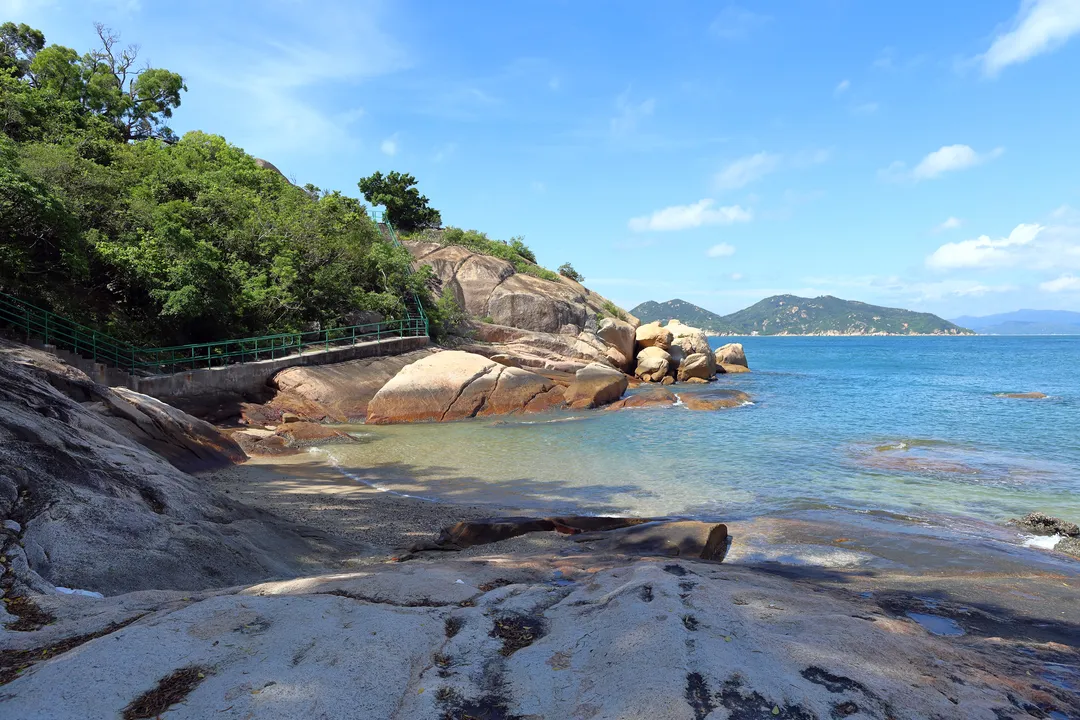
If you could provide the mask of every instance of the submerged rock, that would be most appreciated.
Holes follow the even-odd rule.
[[[564,394],[565,403],[572,409],[594,408],[609,404],[619,399],[627,389],[628,379],[626,375],[619,371],[599,364],[593,363],[578,371]]]
[[[1050,535],[1060,535],[1070,537],[1080,537],[1080,527],[1075,523],[1067,521],[1039,512],[1034,512],[1019,518],[1009,519],[1008,524],[1020,527],[1039,534]]]
[[[1048,397],[1046,394],[1039,392],[1016,392],[1014,393],[999,393],[995,396],[1000,397],[1014,399],[1044,399]]]
[[[518,368],[501,365],[481,356],[461,351],[443,351],[431,355],[405,367],[376,393],[369,404],[367,422],[373,424],[450,421],[482,416],[510,414],[523,411],[539,396],[553,389],[555,384],[539,375]]]
[[[727,389],[702,392],[687,392],[680,395],[682,402],[688,409],[696,411],[707,411],[739,407],[751,401],[751,397],[746,393],[738,390]]]
[[[669,407],[677,403],[677,396],[665,387],[647,386],[608,406],[613,409],[656,407]]]

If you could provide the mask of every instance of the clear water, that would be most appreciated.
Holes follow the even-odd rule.
[[[350,428],[362,443],[324,448],[343,472],[363,482],[410,495],[463,502],[639,514],[720,516],[730,519],[828,509],[879,511],[917,517],[963,516],[994,522],[1036,509],[1080,522],[1080,337],[1002,337],[932,338],[881,337],[877,338],[742,338],[753,373],[724,376],[709,386],[675,386],[680,394],[730,386],[752,394],[754,405],[715,412],[695,412],[682,407],[564,413],[430,425]],[[1000,392],[1041,391],[1050,397],[1042,400],[1005,399]]]

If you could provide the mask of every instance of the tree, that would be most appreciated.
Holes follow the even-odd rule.
[[[359,181],[358,186],[367,201],[375,205],[385,206],[387,218],[393,226],[404,232],[412,232],[419,229],[441,227],[441,213],[428,205],[429,201],[427,197],[421,195],[415,186],[417,182],[416,178],[409,174],[392,171],[385,176],[379,171]]]
[[[45,41],[43,33],[24,24],[15,25],[11,22],[5,22],[0,27],[0,71],[5,71],[18,79],[25,76],[36,53],[43,49]]]
[[[584,276],[577,272],[569,262],[567,262],[558,267],[558,273],[567,278],[580,283],[584,281]]]

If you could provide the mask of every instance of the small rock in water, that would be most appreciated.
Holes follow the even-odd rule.
[[[1074,556],[1080,558],[1080,538],[1070,537],[1066,537],[1056,544],[1054,549],[1060,552],[1066,553]]]
[[[1014,399],[1044,399],[1048,397],[1046,394],[1039,392],[1014,392],[1012,393],[1000,393],[996,396],[1000,397]]]
[[[1075,523],[1070,522],[1039,512],[1033,512],[1021,518],[1010,519],[1007,524],[1018,526],[1039,534],[1050,535],[1060,535],[1068,537],[1080,537],[1080,527]]]

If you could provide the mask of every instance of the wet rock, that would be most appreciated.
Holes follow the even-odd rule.
[[[451,421],[480,416],[501,415],[523,411],[536,397],[551,390],[555,385],[542,376],[523,370],[498,364],[478,355],[459,351],[445,351],[431,355],[405,367],[374,396],[368,406],[368,424]]]
[[[728,529],[726,525],[697,521],[677,521],[669,522],[657,521],[601,533],[584,533],[573,537],[575,542],[588,544],[591,549],[598,552],[634,555],[694,558],[708,560],[722,560],[727,550]]]
[[[714,354],[717,364],[722,365],[736,365],[749,368],[742,343],[728,343],[717,349]]]
[[[628,387],[628,377],[621,372],[599,364],[593,363],[578,371],[565,393],[565,402],[571,409],[592,408],[599,407],[613,402],[619,399]]]
[[[608,406],[612,409],[656,407],[670,407],[678,401],[673,392],[663,387],[645,386],[638,391]]]
[[[690,410],[699,411],[707,411],[732,408],[741,406],[751,401],[751,397],[745,392],[729,389],[701,392],[687,392],[680,395],[684,405]]]
[[[997,394],[997,397],[1016,399],[1044,399],[1048,397],[1046,394],[1039,392],[1016,392],[1014,393],[1001,393]]]
[[[1080,538],[1076,537],[1066,537],[1059,541],[1054,548],[1056,551],[1061,552],[1080,558]]]
[[[277,429],[276,435],[285,438],[289,445],[295,447],[303,447],[333,443],[354,442],[354,438],[343,432],[328,426],[309,422],[292,422]]]
[[[1039,534],[1050,535],[1060,535],[1072,537],[1080,537],[1080,528],[1077,524],[1054,517],[1041,512],[1034,512],[1019,518],[1011,519],[1007,523]]]
[[[747,373],[751,371],[746,367],[741,365],[725,363],[718,363],[718,373],[736,374],[741,373]]]

